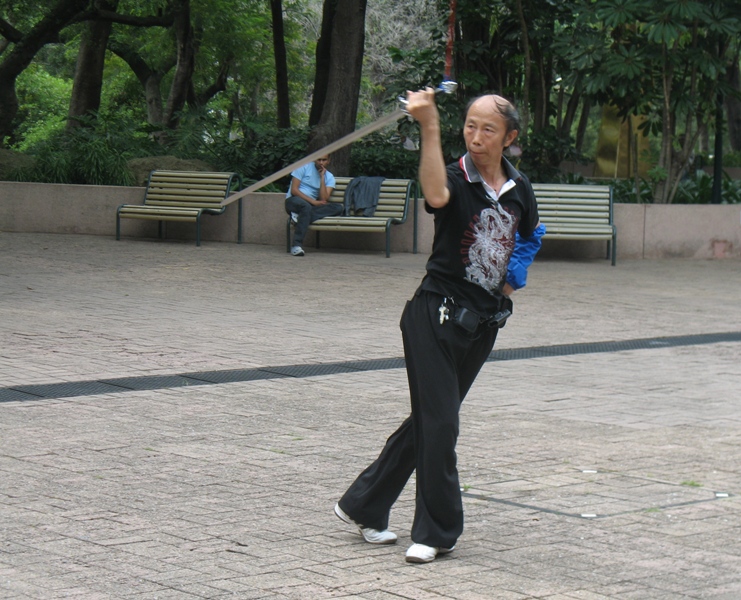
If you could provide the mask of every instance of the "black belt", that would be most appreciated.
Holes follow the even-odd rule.
[[[513,304],[510,298],[503,297],[498,312],[491,316],[482,316],[477,313],[462,306],[456,304],[452,298],[448,297],[444,297],[440,309],[440,323],[443,324],[448,318],[448,312],[451,312],[450,317],[454,323],[470,333],[474,333],[479,327],[484,325],[493,328],[493,327],[500,328],[504,327],[508,318],[512,315]],[[449,310],[446,306],[449,299],[452,305]]]
[[[507,319],[512,315],[511,310],[506,308],[497,312],[496,314],[490,317],[482,317],[476,313],[460,306],[455,306],[453,312],[453,322],[459,325],[471,333],[475,332],[478,327],[484,325],[490,327],[503,328],[506,324]]]

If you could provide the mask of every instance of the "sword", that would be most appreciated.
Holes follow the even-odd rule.
[[[230,203],[262,188],[291,173],[296,169],[344,147],[365,136],[384,127],[389,124],[409,115],[406,109],[407,100],[399,96],[398,101],[402,106],[393,112],[361,128],[346,135],[297,161],[233,194],[228,197],[227,202]],[[458,86],[455,81],[445,80],[435,89],[435,94],[444,93],[449,94],[454,93]]]

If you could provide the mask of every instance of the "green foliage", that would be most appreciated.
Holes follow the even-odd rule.
[[[653,203],[653,187],[649,182],[643,179],[639,178],[638,183],[639,187],[638,194],[636,192],[634,179],[615,179],[610,181],[613,191],[613,199],[614,203],[649,204]]]
[[[680,183],[677,193],[674,199],[674,203],[683,204],[708,204],[712,202],[713,177],[704,171],[700,170],[695,172],[693,176],[684,178]],[[721,202],[725,204],[737,204],[741,203],[741,180],[734,180],[724,173],[721,183]]]
[[[54,133],[43,141],[37,143],[28,149],[28,153],[36,158],[35,168],[15,173],[14,178],[20,181],[105,185],[133,185],[133,176],[127,166],[127,160],[139,156],[155,153],[155,146],[148,141],[144,135],[132,135],[132,123],[124,119],[114,122],[108,122],[91,117],[78,119],[84,124],[71,130],[62,130]]]
[[[423,89],[428,86],[437,87],[441,82],[441,78],[444,71],[444,40],[440,32],[436,32],[436,47],[407,51],[392,47],[389,50],[394,61],[403,64],[397,84],[389,86],[389,95],[394,98],[405,94],[407,90]],[[455,94],[450,95],[440,94],[437,99],[441,125],[441,136],[444,156],[448,162],[454,160],[466,153],[461,133],[463,124],[462,98]],[[407,123],[400,126],[400,133],[413,138],[419,138],[417,123]]]
[[[419,160],[419,152],[404,149],[401,139],[398,135],[389,136],[381,133],[375,133],[353,144],[351,155],[352,159],[351,176],[358,176],[362,175],[373,176],[379,175],[387,178],[416,179]]]
[[[634,204],[652,204],[654,200],[654,182],[642,178],[638,180],[639,190],[636,195],[634,179],[620,179],[591,181],[579,175],[572,174],[563,179],[565,183],[586,184],[600,184],[611,185],[613,192],[613,201],[617,203]],[[702,170],[698,170],[694,173],[683,178],[680,182],[677,193],[673,200],[673,204],[710,204],[712,200],[713,177]],[[734,180],[725,174],[722,181],[721,200],[723,204],[741,204],[741,180]]]
[[[732,151],[730,152],[725,152],[722,157],[723,167],[741,167],[741,151]]]
[[[561,135],[554,127],[548,127],[537,132],[533,132],[522,138],[522,157],[518,167],[534,182],[546,183],[559,181],[562,177],[558,166],[565,160],[581,161],[583,157],[575,150],[572,138]]]
[[[45,139],[64,128],[72,86],[70,82],[51,75],[44,69],[34,64],[24,71],[18,79],[17,84],[17,92],[19,107],[17,118],[19,125],[16,130],[16,138],[20,141],[13,147],[23,153],[31,146]]]
[[[241,143],[241,148],[246,149],[247,161],[242,167],[243,177],[247,180],[259,180],[298,160],[306,155],[308,143],[309,131],[308,127],[282,129],[257,125],[254,125],[249,134]],[[288,178],[286,178],[281,189],[288,185]]]
[[[219,113],[205,109],[187,111],[180,115],[180,128],[167,134],[167,142],[162,151],[183,159],[201,159],[218,170],[239,172],[246,183],[258,181],[306,155],[309,130],[305,127],[299,127],[282,129],[258,122],[243,125],[242,136],[236,139],[231,139],[231,132]],[[265,190],[282,189],[287,180],[280,182]]]

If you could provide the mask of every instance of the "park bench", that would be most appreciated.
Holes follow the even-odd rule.
[[[540,220],[546,227],[545,239],[582,240],[607,240],[607,258],[611,258],[611,265],[616,265],[616,228],[613,222],[613,207],[612,190],[610,186],[602,185],[560,184],[532,184],[537,201]]]
[[[414,215],[413,253],[417,253],[417,224],[416,217],[418,194],[418,187],[416,181],[405,179],[385,179],[381,184],[378,203],[373,216],[343,215],[319,219],[310,225],[309,230],[316,231],[316,247],[320,248],[320,232],[326,231],[386,233],[386,257],[390,257],[390,244],[391,226],[405,223],[410,209],[410,202],[413,202],[412,208]],[[345,177],[336,177],[336,184],[329,201],[344,204],[346,188],[353,178]],[[287,251],[290,251],[291,233],[292,222],[289,216],[287,223],[286,232]]]
[[[241,177],[237,173],[221,172],[196,172],[155,170],[150,173],[145,193],[143,205],[122,205],[118,207],[116,215],[116,239],[120,240],[120,219],[134,219],[157,220],[159,224],[159,237],[163,238],[163,221],[193,222],[196,224],[196,245],[200,247],[201,233],[201,218],[203,214],[215,215],[222,214],[231,201],[229,197],[232,192],[237,191],[242,187]],[[238,243],[242,243],[242,199],[238,198]]]

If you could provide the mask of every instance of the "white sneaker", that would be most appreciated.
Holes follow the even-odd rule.
[[[292,212],[290,213],[291,221],[293,224],[297,224],[298,220],[298,213]]]
[[[294,256],[303,256],[306,254],[305,253],[301,246],[293,246],[291,249],[291,254]]]
[[[380,531],[370,528],[365,528],[354,522],[336,503],[334,510],[337,517],[347,524],[355,525],[359,530],[366,542],[373,544],[394,544],[397,540],[397,535],[389,530]]]
[[[438,554],[446,554],[452,552],[455,547],[449,548],[432,547],[430,546],[415,543],[406,551],[406,562],[413,563],[428,563],[433,561]]]

